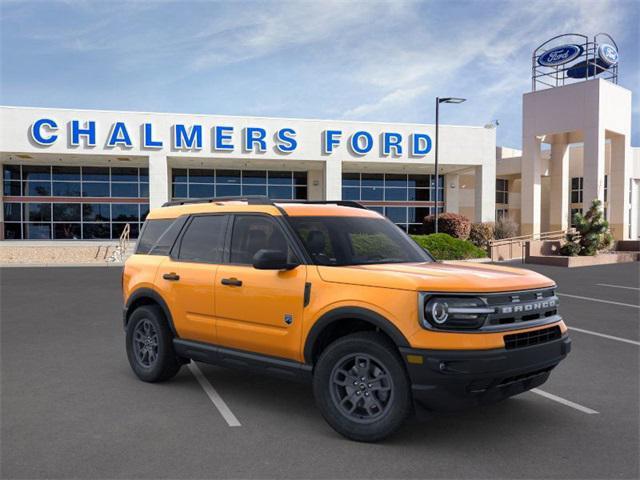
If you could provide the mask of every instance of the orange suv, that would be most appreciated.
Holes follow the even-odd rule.
[[[497,401],[541,385],[571,349],[566,327],[559,314],[554,282],[532,271],[483,264],[438,262],[388,219],[353,202],[273,202],[265,198],[244,197],[171,202],[149,213],[134,254],[126,262],[123,275],[124,319],[128,360],[136,376],[151,383],[171,378],[190,360],[234,367],[240,366],[311,381],[319,410],[330,425],[346,437],[361,441],[377,441],[397,430],[414,409],[414,402],[434,411]]]

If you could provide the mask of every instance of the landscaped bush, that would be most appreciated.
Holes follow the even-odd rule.
[[[447,212],[439,215],[438,218],[438,233],[444,233],[456,238],[464,240],[468,239],[471,227],[470,220],[466,217],[459,214]],[[430,215],[424,218],[424,234],[430,234],[435,233],[435,215]]]
[[[483,258],[487,256],[485,251],[477,247],[468,241],[456,238],[444,233],[427,235],[413,235],[412,237],[421,247],[427,249],[437,260],[462,260],[476,258]]]
[[[469,241],[470,241],[479,248],[488,249],[490,241],[494,239],[495,223],[493,222],[484,222],[480,223],[472,223],[469,236]]]
[[[515,221],[508,217],[501,217],[495,222],[494,235],[496,240],[509,238],[516,237],[518,234],[519,226]]]
[[[601,201],[595,199],[586,214],[576,213],[573,219],[575,225],[576,233],[571,232],[566,235],[567,243],[561,247],[560,254],[567,256],[573,256],[577,255],[586,256],[591,256],[595,255],[600,251],[605,250],[610,247],[613,241],[613,237],[609,232],[609,224],[605,219],[603,214]]]

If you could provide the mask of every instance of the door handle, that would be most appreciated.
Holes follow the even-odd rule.
[[[242,286],[242,281],[236,278],[224,278],[221,280],[221,284],[231,286]]]
[[[178,281],[180,278],[180,276],[174,272],[170,272],[172,273],[167,273],[163,274],[163,279],[171,281]]]

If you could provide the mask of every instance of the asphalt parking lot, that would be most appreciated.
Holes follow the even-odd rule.
[[[120,268],[7,268],[0,270],[1,358],[1,478],[572,478],[639,478],[640,271],[637,263],[575,269],[529,266],[555,279],[559,286],[561,311],[572,331],[573,350],[538,393],[529,392],[496,405],[411,421],[396,435],[380,444],[360,444],[343,439],[322,420],[307,385],[199,364],[199,368],[241,425],[230,427],[188,367],[173,380],[162,384],[146,384],[137,380],[127,365],[121,321]]]

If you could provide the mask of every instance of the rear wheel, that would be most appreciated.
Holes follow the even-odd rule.
[[[158,306],[147,305],[138,308],[132,313],[127,325],[126,346],[128,360],[133,371],[141,380],[149,382],[157,382],[169,379],[176,375],[180,368],[181,364],[173,348],[173,336],[167,325],[163,312]]]
[[[386,337],[374,332],[362,332],[343,337],[328,346],[317,362],[314,374],[314,392],[318,406],[324,418],[336,431],[348,438],[359,441],[373,442],[384,438],[398,429],[410,413],[412,405],[409,382],[404,367],[395,347]]]

